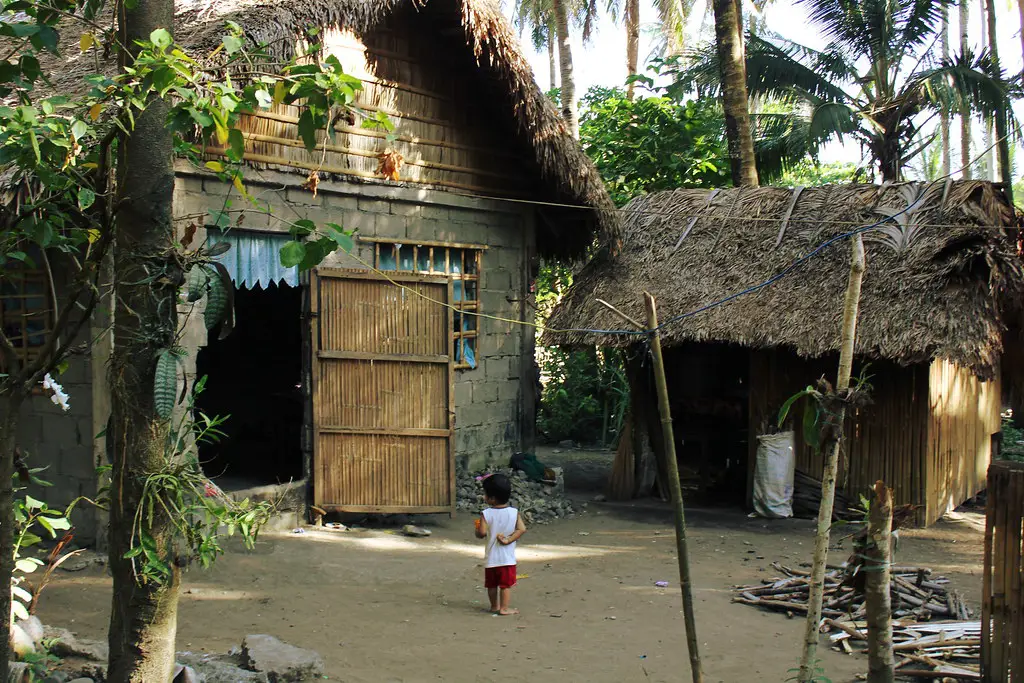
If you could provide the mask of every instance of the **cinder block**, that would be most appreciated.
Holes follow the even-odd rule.
[[[455,383],[455,402],[457,411],[460,407],[470,405],[473,400],[473,383],[468,381],[464,381]]]
[[[437,235],[443,228],[440,221],[433,219],[428,219],[416,217],[408,220],[407,229],[407,235],[410,240],[414,240],[418,239],[436,241]]]
[[[359,210],[355,211],[345,210],[342,215],[342,222],[339,224],[346,230],[356,230],[360,234],[371,236],[376,236],[375,219],[374,214]]]
[[[287,202],[295,206],[309,206],[320,207],[323,203],[323,195],[320,194],[314,195],[312,191],[298,187],[288,187],[285,191],[285,198]]]
[[[457,420],[460,425],[466,427],[476,427],[485,424],[488,420],[490,410],[487,404],[475,402],[457,410]]]
[[[375,216],[375,221],[376,231],[375,236],[380,237],[393,237],[398,242],[404,241],[407,237],[406,231],[408,223],[408,219],[403,216],[382,214]]]
[[[358,200],[355,196],[332,193],[324,193],[324,204],[330,212],[341,210],[346,211],[352,210],[353,211],[358,210]]]
[[[498,383],[487,381],[478,383],[474,386],[473,393],[473,399],[474,403],[490,403],[498,400],[499,388]]]
[[[393,201],[390,205],[390,212],[395,215],[410,217],[418,217],[422,215],[423,205],[416,203],[405,202],[399,201]]]
[[[503,268],[499,267],[483,271],[482,276],[482,284],[485,289],[495,291],[499,291],[507,293],[511,292],[511,276],[509,271]]]
[[[65,449],[61,451],[60,458],[59,475],[74,478],[87,486],[94,483],[96,479],[95,467],[93,463],[91,448],[79,448]]]
[[[509,380],[502,384],[499,389],[499,402],[508,403],[515,403],[517,406],[520,398],[521,384],[517,378],[516,380]]]
[[[421,209],[421,216],[425,219],[434,219],[444,221],[449,221],[451,218],[450,208],[440,204],[424,204]]]
[[[511,376],[511,359],[508,357],[492,357],[484,360],[485,373],[488,380],[501,381],[507,380]]]
[[[358,198],[358,207],[360,211],[378,214],[390,214],[390,202],[382,200]]]

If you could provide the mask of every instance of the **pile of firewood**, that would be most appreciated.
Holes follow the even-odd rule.
[[[891,592],[893,613],[894,647],[898,660],[898,675],[913,679],[946,677],[959,680],[981,680],[977,665],[980,653],[980,621],[969,621],[971,613],[958,592],[949,587],[949,579],[933,575],[931,569],[920,567],[892,567]],[[864,597],[851,580],[847,565],[828,565],[825,582],[822,631],[829,634],[833,649],[848,653],[867,651],[861,647],[855,647],[851,641],[866,641],[866,630]],[[795,616],[806,615],[809,592],[809,571],[787,567],[776,562],[771,565],[783,576],[764,580],[759,585],[735,586],[733,601]]]
[[[794,478],[794,490],[792,503],[794,516],[804,518],[815,518],[819,510],[821,499],[821,480],[796,470]],[[833,519],[852,519],[864,516],[851,510],[851,506],[848,500],[838,489],[835,494]]]

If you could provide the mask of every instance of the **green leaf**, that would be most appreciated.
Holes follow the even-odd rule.
[[[157,48],[161,50],[165,50],[173,44],[173,40],[171,34],[165,28],[160,28],[151,32],[150,37],[150,42]]]
[[[298,126],[298,131],[304,145],[309,152],[316,148],[316,126],[313,115],[310,109],[306,108],[299,117]]]
[[[237,161],[242,161],[244,157],[245,147],[245,139],[242,131],[236,128],[232,128],[229,132],[229,150],[232,160]]]
[[[303,243],[296,241],[289,241],[282,246],[280,252],[280,262],[283,267],[288,268],[296,267],[304,260],[306,253],[306,249]]]
[[[25,606],[20,601],[12,601],[11,609],[14,617],[18,620],[28,620],[30,617],[29,613]]]
[[[210,210],[209,213],[214,225],[221,229],[229,227],[231,223],[230,215],[227,212],[218,210]]]
[[[51,538],[54,538],[56,535],[55,529],[51,525],[49,520],[43,516],[40,516],[36,518],[39,524],[49,533]]]
[[[228,54],[234,54],[240,51],[244,44],[242,36],[228,35],[223,36],[223,42],[225,50]]]
[[[275,85],[272,103],[276,105],[280,104],[284,101],[287,94],[287,84],[283,81],[278,81]]]
[[[30,139],[30,144],[32,148],[35,158],[37,164],[41,164],[42,161],[40,148],[38,139],[34,130],[29,128],[28,134]]]
[[[32,595],[30,592],[19,586],[12,586],[12,595],[19,600],[23,602],[29,603],[32,599]]]
[[[340,225],[333,223],[327,223],[327,232],[331,239],[333,239],[337,245],[339,247],[346,252],[351,252],[354,247],[354,242],[350,234],[343,230]]]
[[[210,277],[208,271],[198,265],[193,267],[189,270],[188,277],[187,301],[191,303],[195,302],[202,298],[207,292],[209,288]]]
[[[171,418],[176,401],[178,359],[171,349],[165,349],[158,354],[154,382],[154,406],[158,416],[162,419],[167,420]]]
[[[143,551],[143,547],[141,545],[137,545],[132,548],[124,554],[123,559],[131,559],[137,557],[141,555]]]
[[[230,280],[225,283],[223,278],[218,273],[207,271],[209,279],[207,300],[204,312],[204,322],[207,330],[212,330],[223,321],[230,312],[229,299],[229,288],[233,286]]]
[[[260,89],[255,92],[255,96],[260,107],[266,109],[270,109],[274,102],[272,95],[266,89]]]
[[[84,211],[91,207],[94,203],[96,198],[96,193],[90,188],[83,187],[78,190],[78,205],[80,210]]]
[[[25,495],[25,505],[29,510],[33,510],[45,508],[46,504],[42,501],[36,499],[29,495]]]
[[[38,559],[32,558],[20,558],[15,565],[16,570],[26,574],[33,573],[42,564]]]
[[[71,526],[70,520],[65,515],[56,515],[58,516],[40,517],[40,519],[47,519],[53,529],[64,531],[70,530]]]
[[[290,234],[298,239],[306,237],[312,234],[316,231],[316,226],[314,222],[308,219],[299,219],[289,226],[289,230]]]
[[[205,161],[205,167],[214,172],[219,173],[224,172],[225,168],[224,163],[217,161]]]
[[[814,393],[813,387],[809,386],[806,389],[793,395],[786,400],[780,409],[777,425],[781,428],[787,417],[789,412],[794,404],[803,397],[811,395]]]
[[[85,136],[88,131],[88,125],[83,121],[79,119],[74,122],[71,127],[71,131],[73,136],[76,141]]]

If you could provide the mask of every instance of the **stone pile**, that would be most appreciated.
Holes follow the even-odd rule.
[[[572,518],[585,512],[586,503],[579,507],[564,495],[558,486],[529,480],[524,472],[507,469],[500,469],[485,473],[474,473],[462,472],[457,476],[456,489],[456,510],[477,514],[486,507],[482,483],[475,478],[488,473],[494,474],[500,473],[509,477],[512,483],[512,495],[510,503],[521,511],[527,524],[546,524],[557,519]]]

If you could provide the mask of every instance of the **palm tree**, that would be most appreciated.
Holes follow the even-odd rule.
[[[1009,150],[1009,115],[1010,109],[1009,104],[996,108],[993,114],[996,136],[995,146],[998,153],[999,178],[1004,186],[1012,205],[1012,189],[1013,181]],[[992,74],[996,77],[1001,77],[1001,70],[997,42],[997,18],[994,0],[987,0],[985,4],[988,33],[988,48],[990,57],[989,66]]]
[[[948,108],[943,108],[940,113],[941,163],[942,175],[948,175],[951,170],[950,127],[950,114]],[[942,7],[940,36],[941,52],[942,61],[947,62],[950,56],[949,45],[949,9],[947,5]]]
[[[557,43],[559,73],[559,99],[562,115],[571,134],[578,138],[578,116],[569,27],[571,19],[576,19],[576,24],[585,19],[585,13],[590,3],[582,4],[577,0],[517,0],[513,10],[513,20],[521,32],[529,30],[535,47],[548,46],[551,83],[553,88],[555,81],[554,54]]]
[[[967,51],[943,61],[927,57],[936,40],[942,11],[952,0],[909,0],[898,3],[887,0],[804,0],[813,22],[831,41],[819,52],[778,37],[748,36],[746,67],[750,95],[785,100],[804,110],[792,124],[802,130],[807,154],[813,154],[828,141],[852,136],[869,152],[885,181],[899,180],[907,163],[923,151],[928,140],[914,144],[926,122],[919,114],[935,115],[944,108],[951,110],[964,106],[985,116],[1008,110],[1008,85],[987,54],[976,56]],[[718,74],[717,54],[708,48],[698,52],[680,78],[699,87],[715,88]],[[868,68],[861,72],[856,65],[861,58],[868,60]],[[906,57],[920,54],[916,61]]]
[[[694,0],[656,0],[660,31],[666,42],[666,51],[669,55],[676,54],[682,49],[685,43],[685,29]],[[626,33],[626,56],[627,76],[631,77],[639,74],[640,0],[609,0],[608,9],[614,19],[621,14]],[[631,80],[627,86],[627,99],[633,99],[634,86]]]
[[[960,107],[961,137],[961,174],[964,179],[971,179],[971,114],[969,102],[963,101]],[[959,0],[960,54],[966,54],[969,49],[968,34],[970,11],[970,0]]]
[[[733,184],[737,186],[758,186],[758,178],[748,105],[743,37],[743,27],[740,0],[712,0],[715,22],[717,55],[720,68],[720,83]]]

